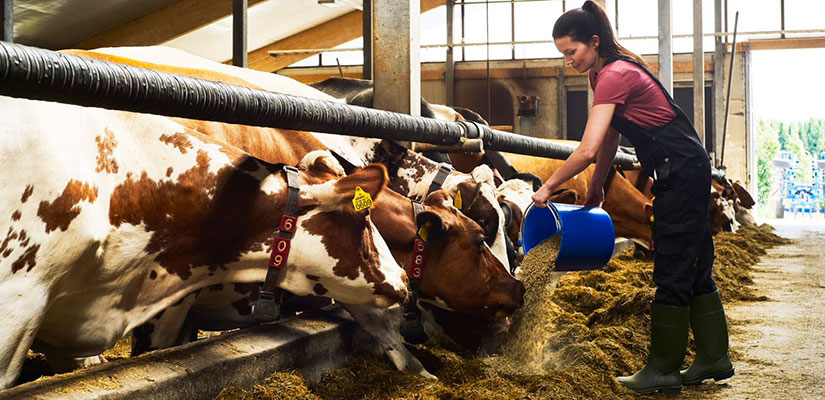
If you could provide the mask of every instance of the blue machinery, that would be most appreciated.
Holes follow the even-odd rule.
[[[820,152],[817,159],[812,161],[811,165],[813,184],[809,185],[796,183],[797,173],[802,167],[796,156],[787,151],[780,151],[779,156],[772,161],[773,165],[782,172],[780,182],[782,208],[784,212],[803,213],[811,217],[816,213],[825,212],[822,205],[825,198],[825,151]]]

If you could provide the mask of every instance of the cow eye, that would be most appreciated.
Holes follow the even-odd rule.
[[[487,219],[480,219],[478,222],[478,223],[484,230],[488,225],[489,223]]]

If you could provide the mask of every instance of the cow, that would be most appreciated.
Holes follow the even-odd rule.
[[[485,241],[481,227],[455,208],[453,200],[443,189],[430,194],[422,204],[423,210],[416,215],[412,201],[392,191],[384,192],[371,211],[371,216],[398,263],[408,264],[412,258],[414,242],[423,226],[427,225],[427,267],[422,280],[419,300],[430,307],[459,312],[492,321],[502,320],[523,304],[524,285],[512,277],[504,267],[492,254]],[[258,322],[251,316],[251,306],[258,296],[257,284],[234,284],[210,287],[189,300],[193,303],[188,317],[177,307],[168,309],[137,332],[133,345],[133,354],[184,343],[192,338],[192,330],[225,330],[253,325]],[[373,335],[398,369],[410,371],[426,377],[433,377],[401,343],[396,326],[376,309],[362,306],[343,304],[363,328]],[[189,320],[186,328],[181,331],[178,321]]]
[[[739,182],[731,182],[722,173],[714,172],[710,190],[712,194],[709,201],[708,222],[713,235],[723,231],[735,232],[739,226],[756,225],[756,222],[751,213],[751,209],[755,203],[749,193],[743,188]],[[653,200],[654,196],[652,192],[653,180],[641,171],[620,171],[626,178],[649,199]]]
[[[738,208],[736,211],[735,218],[737,222],[743,226],[755,226],[757,223],[752,213],[753,206],[757,203],[755,201],[748,191],[742,186],[740,181],[736,181],[731,184],[738,198]]]
[[[205,287],[224,282],[250,283],[262,281],[267,273],[273,238],[285,208],[287,187],[281,166],[263,161],[224,143],[218,142],[163,117],[1,97],[0,107],[7,116],[0,130],[0,164],[6,172],[0,176],[2,215],[0,222],[0,332],[0,389],[14,384],[29,348],[43,352],[57,364],[101,353],[134,328]],[[313,153],[307,170],[300,172],[297,220],[288,262],[278,277],[277,286],[298,294],[316,293],[321,284],[327,296],[350,303],[386,307],[407,299],[406,276],[371,221],[367,210],[355,211],[352,202],[356,187],[378,200],[389,182],[385,166],[371,165],[343,179],[330,175],[326,160],[333,158]]]
[[[431,185],[442,166],[389,141],[327,134],[252,127],[175,118],[175,120],[187,127],[231,144],[260,158],[272,162],[297,163],[308,151],[328,149],[345,162],[348,171],[371,162],[384,164],[388,168],[391,188],[406,196],[422,199],[429,193]],[[177,74],[327,101],[343,101],[316,89],[283,76],[225,65],[201,58],[176,49],[159,46],[143,47],[104,48],[92,51],[70,50],[65,52],[75,55],[147,68]],[[479,166],[469,174],[453,172],[448,175],[442,186],[451,196],[456,196],[461,186],[483,184],[474,198],[475,203],[472,208],[461,210],[485,228],[485,234],[493,252],[502,263],[509,263],[503,229],[503,216],[500,206],[495,201],[493,172],[487,166]]]
[[[265,160],[289,160],[310,149],[331,144],[344,161],[356,166],[366,160],[379,161],[387,166],[392,177],[391,186],[404,194],[422,198],[429,192],[430,183],[439,171],[439,165],[426,160],[390,142],[355,138],[340,138],[329,135],[250,127],[201,121],[173,119],[191,129],[233,144]],[[293,81],[283,82],[284,78],[216,64],[188,55],[166,49],[150,48],[106,49],[94,52],[72,52],[78,55],[138,66],[268,90],[275,90],[323,100],[332,100],[328,96],[311,88],[298,85]],[[487,166],[480,166],[468,174],[450,172],[442,186],[449,195],[463,198],[462,212],[480,224],[485,234],[485,240],[498,260],[505,260],[501,211],[494,198],[492,172]],[[365,327],[371,334],[376,335],[376,330]],[[151,60],[167,64],[152,64]],[[324,143],[320,144],[318,138],[324,138]],[[359,319],[352,309],[347,308]]]

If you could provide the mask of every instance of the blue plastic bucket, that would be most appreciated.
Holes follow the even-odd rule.
[[[577,205],[547,203],[549,207],[538,207],[532,204],[527,209],[522,224],[520,241],[526,255],[532,249],[544,240],[555,234],[561,234],[560,248],[555,263],[555,270],[562,271],[574,271],[599,269],[608,263],[613,253],[615,241],[615,233],[612,221],[608,214],[602,209],[597,207],[585,207]]]

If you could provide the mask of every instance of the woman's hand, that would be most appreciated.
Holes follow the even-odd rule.
[[[547,207],[547,202],[551,194],[551,189],[547,185],[543,185],[532,197],[534,204],[539,207]]]
[[[585,198],[584,207],[601,207],[604,201],[604,191],[602,187],[596,188],[589,188],[587,194]]]

